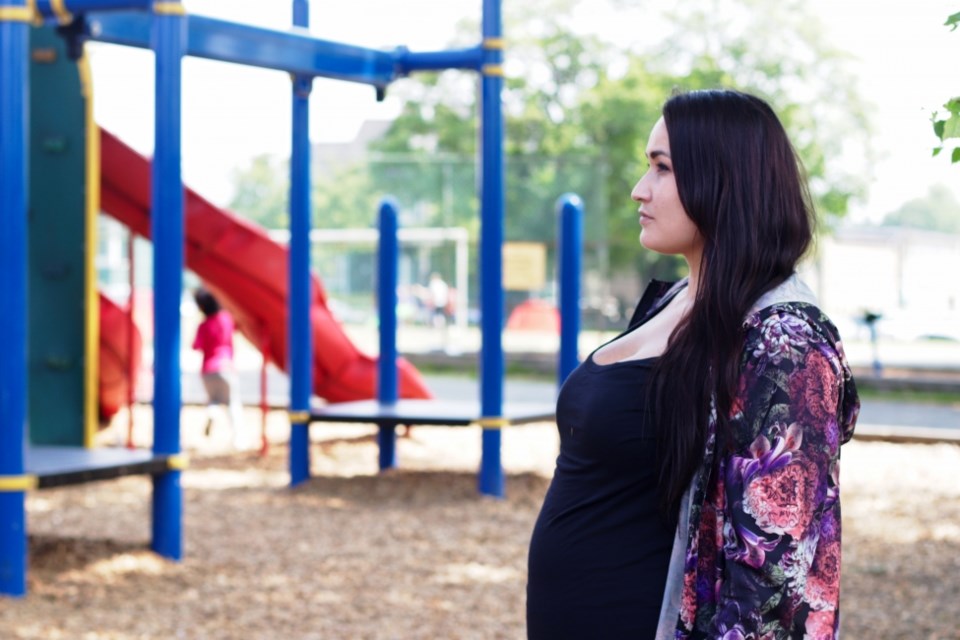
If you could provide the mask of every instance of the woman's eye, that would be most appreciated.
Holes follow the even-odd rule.
[[[666,164],[662,163],[657,163],[656,167],[658,171],[663,172],[667,172],[670,170],[669,168]]]

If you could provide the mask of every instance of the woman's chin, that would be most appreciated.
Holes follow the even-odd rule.
[[[642,247],[646,249],[660,253],[661,252],[658,248],[658,245],[655,240],[650,238],[648,232],[642,230],[639,236],[639,242]]]

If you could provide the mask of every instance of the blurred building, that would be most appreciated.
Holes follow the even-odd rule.
[[[882,334],[896,339],[943,338],[960,340],[960,240],[960,236],[902,227],[863,226],[839,229],[833,235],[820,237],[814,258],[804,265],[802,275],[818,295],[821,305],[838,323],[856,321],[868,310],[883,315],[878,326]]]

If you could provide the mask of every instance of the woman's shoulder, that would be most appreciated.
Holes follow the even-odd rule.
[[[836,440],[841,443],[850,440],[859,411],[859,397],[838,331],[826,314],[818,307],[815,300],[778,299],[767,305],[754,308],[745,321],[746,333],[741,372],[742,380],[736,405],[742,407],[751,403],[761,408],[763,416],[791,416],[798,410],[807,418],[805,424],[830,423],[808,415],[813,409],[822,408],[820,417],[833,415]],[[743,443],[749,443],[756,434],[757,425],[753,425],[754,431],[745,432]]]
[[[812,360],[824,361],[837,377],[844,380],[852,387],[852,371],[846,356],[839,331],[811,294],[803,295],[793,282],[778,294],[762,297],[761,302],[753,307],[744,321],[744,339],[742,367],[759,372],[775,371],[787,376],[803,368]]]
[[[837,370],[849,369],[838,330],[824,311],[810,301],[782,301],[756,310],[750,313],[745,320],[744,356],[747,361],[753,360],[776,365],[786,360],[803,361],[811,351],[815,351],[833,361]]]
[[[837,336],[837,330],[827,314],[820,307],[813,303],[801,301],[784,301],[759,309],[754,310],[744,319],[744,325],[748,332],[757,330],[765,332],[775,329],[790,332],[810,332],[825,333],[831,336]]]
[[[817,337],[831,344],[837,344],[840,339],[839,333],[827,314],[820,308],[814,292],[795,274],[782,283],[761,296],[748,312],[744,320],[748,341],[772,336],[791,337]]]

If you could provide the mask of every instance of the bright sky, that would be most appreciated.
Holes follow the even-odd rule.
[[[960,198],[960,165],[951,165],[947,157],[930,158],[935,141],[929,121],[931,112],[960,90],[954,62],[960,59],[960,31],[952,33],[942,25],[948,15],[960,10],[959,0],[926,0],[910,3],[885,0],[808,0],[824,17],[835,45],[854,56],[853,70],[860,76],[863,97],[875,106],[876,146],[881,157],[876,166],[868,202],[853,211],[854,219],[876,219],[911,198],[923,196],[933,183],[952,185]],[[183,166],[185,182],[215,202],[226,205],[232,194],[232,172],[260,153],[288,156],[290,147],[290,79],[285,73],[186,58],[183,67]],[[414,50],[434,50],[446,47],[457,21],[465,17],[479,18],[481,0],[328,0],[311,2],[311,33],[321,38],[376,48],[390,48],[403,44]],[[153,147],[153,55],[147,51],[97,44],[90,47],[95,87],[96,121],[144,153]],[[311,107],[311,139],[315,142],[350,140],[364,120],[390,118],[399,111],[395,100],[377,104],[372,88],[322,79],[315,81]],[[280,29],[289,26],[292,2],[281,0],[183,0],[189,13]],[[583,15],[594,17],[594,28],[621,40],[639,37],[634,23],[608,13],[583,10]]]

